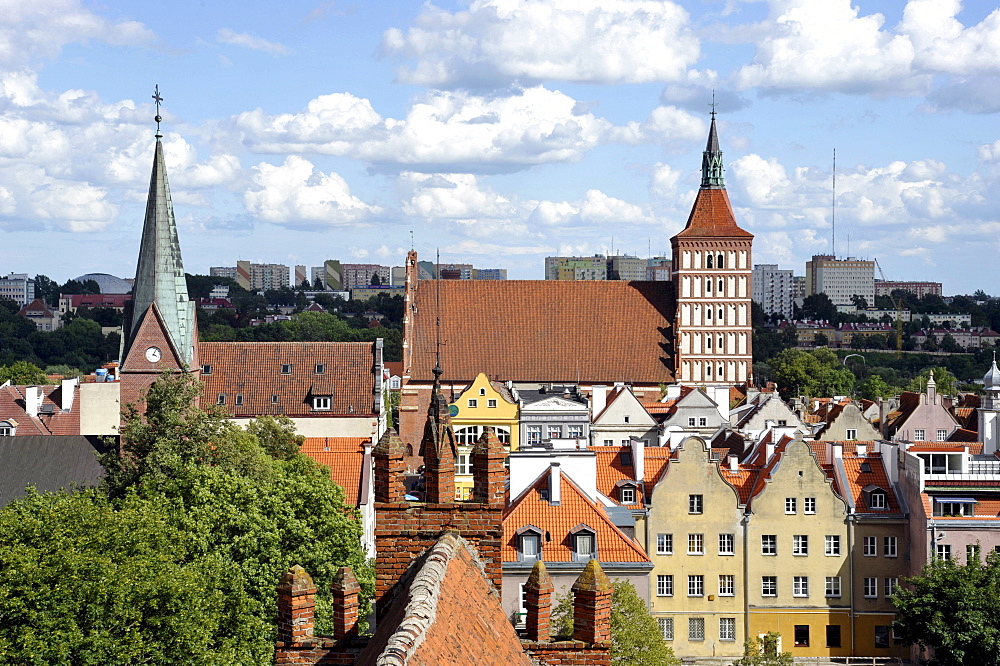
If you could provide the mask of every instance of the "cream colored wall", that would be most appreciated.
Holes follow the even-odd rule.
[[[371,437],[376,433],[377,425],[377,417],[370,415],[356,418],[292,418],[297,433],[306,437]],[[237,423],[244,425],[250,419],[235,419]]]
[[[799,440],[788,443],[783,458],[763,491],[751,501],[752,514],[748,527],[748,578],[749,630],[752,636],[774,629],[773,610],[782,615],[800,617],[794,624],[809,624],[811,639],[809,647],[794,647],[792,635],[783,630],[784,648],[797,657],[850,654],[850,630],[842,630],[842,648],[826,648],[825,627],[832,611],[849,609],[851,605],[851,580],[846,502],[836,495],[830,482],[804,441]],[[761,535],[777,535],[777,556],[761,555]],[[841,578],[841,597],[828,599],[824,594],[827,576]],[[762,576],[777,576],[777,597],[762,597]],[[808,576],[809,597],[793,596],[793,580],[795,576]],[[831,557],[825,554],[826,535],[838,535],[840,539],[840,555]],[[806,535],[808,539],[808,555],[793,555],[793,535]],[[816,498],[816,514],[805,514],[804,503],[805,498]],[[796,513],[785,514],[785,499],[796,497]]]
[[[676,460],[671,460],[665,475],[653,490],[647,530],[648,552],[655,567],[649,576],[651,611],[654,617],[674,617],[674,639],[671,645],[678,656],[738,656],[742,654],[744,637],[743,540],[740,509],[736,492],[720,475],[717,463],[712,460],[703,439],[691,437],[681,445]],[[688,619],[702,616],[705,620],[705,641],[688,641]],[[719,640],[719,619],[724,617],[736,619],[736,638],[732,641]],[[657,597],[657,574],[674,575],[674,596]],[[687,597],[688,575],[704,575],[705,593],[702,597]],[[673,534],[673,555],[657,555],[657,536],[660,532]],[[687,555],[688,534],[704,534],[704,555]],[[719,574],[733,575],[735,585],[733,597],[718,596]],[[719,555],[719,534],[734,534],[734,555]],[[703,497],[703,514],[689,514],[689,497],[692,493]]]
[[[89,382],[79,384],[79,405],[73,408],[79,409],[80,419],[80,435],[117,435],[119,431],[120,417],[120,382]]]

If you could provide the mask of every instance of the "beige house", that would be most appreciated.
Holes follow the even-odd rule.
[[[746,632],[743,580],[744,564],[742,514],[739,495],[734,487],[724,479],[708,444],[702,438],[690,437],[679,446],[654,487],[647,525],[648,552],[653,565],[650,581],[651,612],[658,622],[665,639],[670,642],[676,654],[686,656],[741,656]]]
[[[849,402],[836,405],[829,410],[826,423],[816,434],[815,439],[822,441],[871,441],[880,439],[879,433],[854,402]]]

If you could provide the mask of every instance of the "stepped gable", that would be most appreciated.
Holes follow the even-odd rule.
[[[217,403],[219,395],[226,395],[225,409],[234,419],[283,414],[292,417],[354,416],[375,413],[374,397],[375,379],[372,370],[374,362],[371,342],[319,342],[315,343],[269,342],[201,342],[199,348],[203,372],[201,378],[205,384],[204,394],[210,405]],[[330,410],[315,411],[311,399],[316,396],[331,396]],[[242,395],[242,405],[236,405],[236,394]],[[282,372],[284,365],[290,366],[287,373]],[[317,372],[317,366],[322,366],[322,373]]]
[[[415,297],[416,318],[422,323],[413,327],[413,358],[410,380],[432,382],[437,350],[435,322],[440,300],[441,361],[454,381],[471,382],[481,371],[489,377],[501,377],[519,381],[599,383],[621,378],[636,383],[652,384],[673,382],[673,358],[670,349],[674,303],[673,286],[666,282],[589,281],[550,281],[420,280]]]

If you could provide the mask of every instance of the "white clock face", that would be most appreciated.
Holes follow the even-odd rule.
[[[145,355],[147,360],[154,363],[159,361],[162,356],[161,350],[157,346],[152,346],[147,349]]]

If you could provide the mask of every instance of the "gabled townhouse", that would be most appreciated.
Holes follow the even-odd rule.
[[[873,441],[879,438],[879,433],[863,414],[857,405],[852,400],[834,405],[827,411],[825,418],[827,422],[815,433],[815,439],[821,441]]]
[[[519,444],[519,408],[516,394],[510,385],[490,380],[484,373],[479,373],[475,379],[449,406],[458,449],[455,474],[458,499],[467,499],[472,490],[473,482],[471,471],[471,450],[487,426],[492,427],[499,441],[510,451],[517,451]]]
[[[563,462],[545,457],[541,463],[547,463],[528,485],[515,494],[503,513],[503,538],[501,550],[503,575],[502,603],[505,612],[518,624],[526,612],[524,587],[536,562],[543,562],[551,577],[555,594],[566,593],[592,559],[596,559],[611,578],[631,582],[642,599],[649,599],[649,573],[652,567],[648,556],[640,544],[616,525],[603,505],[596,500],[596,488],[577,483],[569,472],[563,470]],[[529,451],[511,455],[512,481],[523,472],[514,468],[524,465]],[[587,451],[575,451],[578,466],[582,460],[593,469],[594,455]],[[584,483],[593,483],[592,476]],[[577,470],[571,462],[567,467]],[[585,470],[581,477],[589,476]]]
[[[738,490],[725,480],[707,442],[699,437],[689,437],[673,451],[657,478],[647,480],[652,486],[646,531],[653,568],[650,581],[651,595],[650,612],[657,620],[664,638],[670,642],[676,654],[688,657],[735,657],[742,654],[746,633],[744,556],[745,552],[743,515]]]
[[[721,406],[699,387],[681,387],[680,396],[674,402],[673,407],[667,417],[662,422],[664,437],[673,448],[690,435],[697,435],[709,439],[722,428],[729,426],[729,420],[723,415],[723,411],[728,415],[728,405]]]
[[[882,436],[895,442],[906,441],[914,442],[929,441],[945,442],[952,433],[959,425],[943,396],[937,393],[935,380],[931,371],[924,393],[904,392],[899,396],[899,408],[888,414],[882,425]]]
[[[28,319],[33,322],[39,331],[54,331],[61,327],[62,323],[60,313],[49,308],[47,304],[41,299],[36,298],[32,302],[25,305],[19,310],[17,314]]]
[[[746,405],[736,411],[736,421],[733,425],[734,429],[754,440],[758,439],[768,428],[787,428],[798,429],[802,428],[802,422],[793,410],[782,400],[777,392],[770,392],[758,394],[748,401]]]
[[[797,657],[844,657],[852,655],[852,595],[847,504],[835,486],[831,467],[823,463],[808,443],[799,438],[792,440],[786,437],[775,446],[769,445],[761,451],[760,467],[750,491],[745,529],[747,554],[746,585],[748,635],[755,636],[774,630],[782,635],[782,648]]]
[[[632,438],[643,439],[648,446],[658,443],[659,431],[658,423],[648,412],[629,386],[622,384],[616,386],[608,393],[606,386],[594,386],[591,405],[592,420],[591,427],[591,442],[596,446],[628,446]]]

